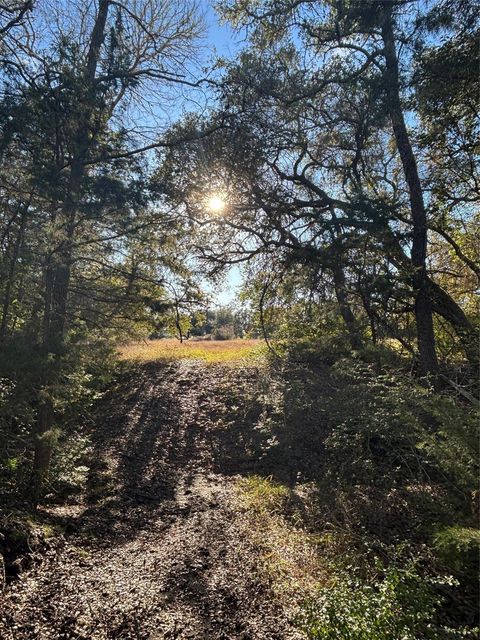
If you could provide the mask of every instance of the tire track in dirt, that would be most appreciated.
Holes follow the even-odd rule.
[[[233,481],[237,473],[255,469],[255,437],[252,431],[254,417],[241,403],[255,388],[255,369],[205,365],[195,361],[181,361],[170,364],[149,363],[138,368],[134,377],[126,376],[100,404],[94,436],[94,465],[84,503],[55,511],[68,525],[69,534],[62,545],[49,548],[41,563],[27,571],[5,592],[0,615],[0,637],[5,640],[62,639],[90,640],[133,639],[289,640],[302,637],[292,627],[282,606],[276,601],[266,577],[259,568],[259,552],[247,537],[241,513],[235,508]]]

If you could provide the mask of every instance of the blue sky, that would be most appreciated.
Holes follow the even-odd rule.
[[[213,7],[213,3],[208,0],[204,0],[201,4],[202,10],[204,12],[208,31],[208,42],[210,47],[215,50],[218,55],[229,57],[233,56],[238,49],[240,37],[231,30],[228,25],[221,24],[219,19]]]
[[[233,32],[228,26],[221,23],[213,8],[213,3],[207,0],[203,0],[202,5],[208,29],[207,40],[208,49],[211,57],[216,55],[227,58],[233,58],[235,54],[242,46],[241,42],[242,38],[239,34]],[[241,275],[238,267],[232,267],[226,276],[223,285],[219,286],[214,289],[207,285],[206,288],[209,292],[212,300],[213,306],[232,306],[237,298],[238,294],[238,289],[241,283]]]

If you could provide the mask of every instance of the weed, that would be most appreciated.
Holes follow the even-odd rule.
[[[265,478],[257,475],[253,475],[246,478],[241,479],[239,485],[240,496],[243,505],[257,513],[264,514],[283,513],[285,510],[285,504],[289,497],[290,491],[286,486],[276,482],[271,477]]]

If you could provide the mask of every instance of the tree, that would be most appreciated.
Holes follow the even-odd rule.
[[[401,80],[396,46],[397,38],[396,32],[400,10],[404,10],[406,2],[386,2],[375,0],[367,2],[347,2],[319,3],[318,6],[300,2],[291,5],[273,1],[253,10],[248,3],[234,3],[228,11],[237,19],[254,21],[260,38],[281,38],[289,20],[297,28],[317,55],[331,55],[333,51],[351,52],[348,62],[338,74],[338,64],[331,65],[331,71],[326,73],[314,95],[318,96],[323,86],[331,84],[349,84],[376,69],[381,82],[384,106],[389,115],[409,194],[412,229],[411,261],[412,265],[412,283],[415,289],[415,310],[421,371],[425,374],[436,372],[437,368],[431,299],[428,290],[426,265],[427,249],[427,223],[425,202],[416,159],[406,125],[401,99]],[[274,35],[266,22],[279,21],[281,28]],[[338,76],[332,75],[333,67]]]
[[[139,159],[144,150],[162,144],[156,137],[147,145],[139,140],[128,109],[136,108],[137,116],[160,102],[171,83],[188,82],[180,73],[201,28],[194,4],[145,1],[119,2],[100,0],[97,6],[80,3],[66,7],[63,2],[42,3],[24,27],[25,38],[18,41],[20,58],[5,40],[2,112],[2,185],[4,197],[4,271],[8,274],[3,294],[1,333],[3,340],[18,328],[11,313],[13,293],[17,288],[22,247],[33,249],[29,285],[33,284],[35,303],[21,312],[43,364],[39,367],[35,456],[33,464],[32,489],[34,501],[40,497],[51,454],[51,434],[56,418],[56,396],[71,354],[71,337],[81,323],[110,322],[136,303],[139,310],[146,298],[162,297],[166,293],[159,265],[152,263],[141,235],[148,230],[152,253],[168,271],[180,263],[168,255],[180,229],[173,225],[168,241],[165,228],[172,222],[171,212],[161,202],[161,195],[149,191],[146,162]],[[31,32],[40,27],[51,30],[45,41],[31,38]],[[18,157],[19,174],[13,174],[9,161]],[[27,54],[34,64],[25,64]],[[97,315],[90,312],[95,304]],[[148,135],[148,125],[141,134]]]
[[[219,114],[232,116],[215,140],[190,146],[165,165],[178,167],[172,178],[172,193],[185,201],[191,216],[203,226],[218,226],[217,245],[209,257],[217,263],[248,260],[262,252],[281,252],[286,260],[317,263],[332,274],[340,309],[354,345],[358,345],[358,330],[350,299],[354,290],[373,323],[380,318],[368,298],[389,299],[403,316],[411,310],[415,313],[421,373],[436,371],[433,312],[439,313],[453,325],[473,363],[476,359],[470,347],[474,333],[471,323],[455,300],[431,278],[427,268],[427,200],[430,214],[435,204],[421,183],[418,162],[424,152],[416,145],[413,115],[405,119],[405,100],[410,98],[407,69],[422,42],[412,2],[273,3],[233,3],[224,12],[235,24],[250,24],[254,50],[243,53],[238,62],[229,65],[221,89]],[[205,211],[205,173],[216,178],[209,188],[226,192],[230,205],[221,220],[208,220]],[[355,288],[352,278],[358,279],[358,258],[367,250],[383,265],[368,285]],[[412,44],[404,47],[400,61],[395,47],[399,42]],[[398,320],[381,322],[391,330]],[[189,167],[184,173],[178,166]]]
[[[2,39],[8,35],[10,35],[13,30],[22,23],[28,12],[32,10],[33,4],[33,0],[20,1],[14,0],[6,0],[0,4],[0,39]]]

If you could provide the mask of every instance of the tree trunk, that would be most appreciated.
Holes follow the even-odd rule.
[[[341,266],[338,263],[333,270],[335,295],[339,304],[340,312],[348,331],[350,343],[353,349],[357,350],[362,347],[362,341],[359,332],[358,324],[349,303],[344,272]]]
[[[53,443],[54,407],[51,387],[59,378],[64,343],[70,278],[77,209],[81,193],[82,182],[85,175],[85,162],[92,139],[90,124],[95,105],[94,82],[100,51],[105,35],[105,27],[111,0],[100,0],[96,19],[92,31],[83,80],[86,86],[82,117],[80,117],[74,136],[75,144],[75,151],[72,158],[69,182],[60,215],[65,225],[66,236],[63,249],[53,259],[53,264],[47,265],[46,278],[46,298],[44,331],[42,349],[48,361],[46,372],[40,392],[36,429],[36,438],[31,486],[31,494],[35,505],[41,499],[44,481],[49,469]]]
[[[427,281],[426,261],[427,247],[427,221],[422,189],[415,158],[405,122],[401,104],[398,62],[395,45],[391,7],[386,7],[382,29],[386,67],[384,75],[384,84],[387,95],[389,113],[396,142],[409,192],[410,204],[413,226],[413,237],[411,253],[412,279],[416,291],[415,300],[415,312],[417,328],[417,337],[420,359],[420,370],[423,375],[437,374],[438,364],[436,355],[432,308]]]
[[[375,323],[375,316],[372,310],[370,299],[370,295],[367,291],[363,290],[359,283],[357,286],[361,296],[363,307],[367,315],[369,322],[372,340],[372,342],[375,346],[377,343],[377,331]]]
[[[475,368],[479,368],[479,352],[478,348],[479,338],[478,333],[461,308],[450,295],[427,275],[426,280],[433,312],[437,313],[451,324],[460,340],[465,353],[471,365]],[[387,246],[390,258],[395,266],[404,273],[408,274],[410,267],[410,260],[393,234],[388,231],[388,235],[383,237],[384,242],[386,238],[388,242]]]
[[[461,343],[468,360],[474,369],[478,370],[480,362],[479,335],[461,308],[445,290],[432,280],[428,278],[428,284],[433,311],[441,316],[452,325]]]

